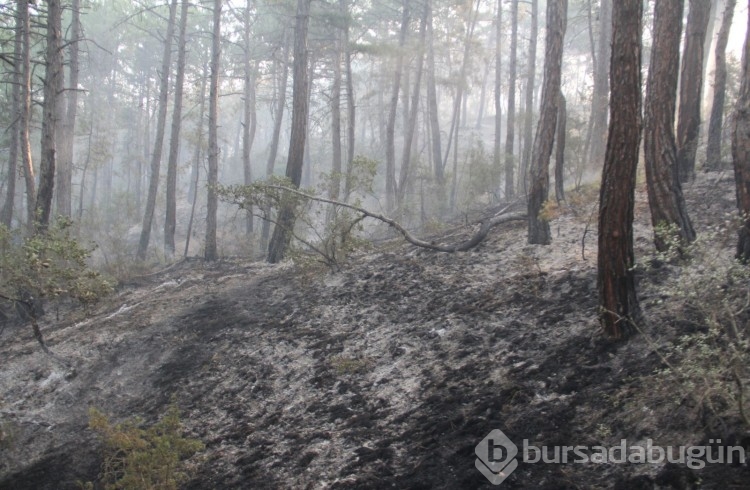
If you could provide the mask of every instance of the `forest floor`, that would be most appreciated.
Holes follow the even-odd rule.
[[[207,448],[189,459],[187,488],[494,488],[475,467],[475,446],[494,429],[500,429],[521,448],[523,439],[536,446],[618,446],[623,438],[630,444],[674,446],[707,445],[710,438],[750,448],[750,439],[733,406],[710,411],[692,394],[657,373],[665,367],[661,349],[674,344],[690,325],[686,302],[667,287],[681,282],[682,268],[653,258],[646,195],[638,193],[636,237],[638,261],[653,264],[638,269],[639,291],[647,322],[644,333],[626,342],[612,342],[601,336],[597,320],[595,196],[582,204],[563,207],[552,223],[553,246],[527,246],[524,222],[501,224],[481,245],[468,252],[446,254],[419,249],[395,241],[360,254],[338,274],[302,271],[289,264],[277,266],[227,259],[210,265],[193,259],[120,287],[115,295],[85,315],[77,313],[57,318],[51,311],[41,324],[51,350],[74,364],[74,374],[41,353],[28,327],[7,327],[0,338],[0,422],[9,436],[0,443],[0,489],[77,489],[77,482],[96,481],[101,465],[101,442],[88,427],[88,407],[96,407],[118,421],[137,415],[152,424],[173,401],[179,408],[187,435],[200,439]],[[747,465],[714,464],[694,471],[683,464],[594,463],[544,464],[521,463],[499,488],[750,488],[750,470]],[[699,233],[709,233],[735,205],[731,174],[701,174],[685,193]],[[472,233],[469,226],[433,237],[442,242],[458,242]],[[732,255],[730,240],[716,247],[716,256]]]

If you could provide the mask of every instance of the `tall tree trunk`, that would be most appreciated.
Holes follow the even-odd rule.
[[[750,0],[748,6],[748,25],[744,45],[741,69],[741,86],[735,110],[732,138],[732,152],[736,186],[737,207],[743,220],[739,233],[736,257],[745,263],[750,262]]]
[[[18,163],[19,138],[21,126],[21,109],[23,101],[21,99],[21,86],[23,82],[22,64],[23,48],[23,17],[18,11],[21,5],[17,6],[13,58],[15,65],[13,76],[13,83],[11,91],[11,116],[13,121],[10,130],[10,143],[7,175],[8,185],[4,203],[0,212],[0,223],[10,228],[12,223],[16,190],[16,183],[19,169]]]
[[[633,224],[636,176],[641,126],[641,51],[643,0],[616,0],[613,9],[613,31],[611,73],[610,124],[600,194],[598,229],[598,286],[601,324],[606,334],[615,338],[626,336],[634,331],[634,326],[641,320],[641,312],[636,293],[634,277]]]
[[[531,183],[528,205],[528,243],[533,244],[549,244],[551,236],[547,217],[541,215],[548,198],[549,188],[549,164],[555,138],[561,89],[561,72],[563,49],[563,43],[567,22],[567,0],[547,2],[547,21],[544,72],[542,91],[540,119],[537,127],[530,171]]]
[[[301,181],[307,130],[308,116],[308,66],[307,35],[311,0],[298,0],[296,21],[294,51],[292,125],[290,139],[290,144],[286,170],[286,175],[295,187],[298,187]],[[287,206],[280,210],[272,238],[269,245],[268,262],[277,263],[283,259],[290,242],[296,218],[293,209]]]
[[[182,0],[181,6],[179,31],[177,44],[178,54],[174,88],[174,104],[170,137],[170,144],[167,169],[166,194],[166,211],[164,227],[164,251],[166,259],[170,262],[175,256],[176,204],[177,172],[177,164],[179,152],[182,115],[183,95],[185,72],[187,19],[188,15],[189,0]]]
[[[690,180],[694,174],[701,119],[700,113],[703,75],[704,44],[710,13],[710,0],[690,0],[688,17],[680,78],[679,111],[677,126],[677,159],[681,183]]]
[[[493,147],[493,166],[499,178],[501,174],[500,170],[502,166],[501,145],[502,103],[502,31],[502,0],[497,0],[496,6],[495,33],[495,45],[494,49],[495,53],[494,107],[495,109]],[[506,195],[509,184],[507,181],[508,177],[507,160],[506,162],[505,176],[506,180]],[[511,36],[511,43],[516,43],[515,37]],[[509,87],[509,93],[513,89]],[[497,183],[499,189],[501,183]],[[512,169],[510,173],[512,178]],[[512,186],[511,180],[510,186]]]
[[[518,25],[518,0],[511,0],[511,37],[509,67],[508,101],[506,131],[505,152],[505,196],[508,200],[513,198],[515,194],[515,177],[514,172],[515,160],[514,153],[515,123],[516,111],[515,106],[517,75],[517,47]]]
[[[189,197],[191,208],[186,234],[186,240],[184,252],[184,257],[188,256],[190,242],[192,235],[192,230],[198,199],[198,188],[202,154],[203,156],[204,123],[207,82],[209,77],[209,69],[208,64],[204,62],[201,82],[198,117],[197,122],[197,135],[194,148]]]
[[[350,27],[348,19],[344,28],[344,56],[346,76],[347,126],[347,143],[346,176],[344,186],[344,202],[347,202],[352,191],[353,164],[355,153],[356,110],[352,64],[352,50],[350,44]],[[340,9],[349,15],[349,9],[348,0],[339,0]]]
[[[442,156],[442,148],[438,109],[438,105],[435,72],[434,32],[433,25],[432,0],[426,0],[427,8],[429,8],[429,13],[427,25],[427,102],[429,117],[431,140],[432,165],[434,174],[440,191],[444,193],[445,177]]]
[[[331,97],[331,125],[332,147],[332,168],[329,192],[329,198],[333,200],[338,200],[341,188],[342,164],[341,121],[341,91],[342,79],[341,60],[342,54],[341,39],[337,38],[332,60],[334,76]],[[332,218],[333,215],[329,213],[327,218]]]
[[[592,122],[590,152],[589,162],[597,168],[603,161],[605,156],[605,148],[607,136],[608,105],[610,80],[608,71],[611,53],[612,25],[612,3],[618,0],[601,0],[599,16],[599,35],[595,69],[594,74],[594,86],[592,100],[592,111],[591,118]]]
[[[59,149],[57,162],[58,168],[56,179],[56,197],[57,213],[64,216],[71,216],[72,190],[73,158],[78,99],[79,63],[79,44],[81,37],[80,10],[81,9],[80,0],[72,0],[71,7],[71,38],[69,44],[69,89],[66,95],[67,107],[61,134],[59,140]]]
[[[151,169],[146,205],[137,254],[137,258],[142,261],[146,259],[156,202],[158,188],[160,168],[167,113],[169,80],[171,69],[171,50],[177,6],[177,0],[172,0],[170,5],[168,22],[164,44],[159,95],[159,102],[156,133],[150,167]]]
[[[35,216],[36,189],[34,168],[32,159],[30,139],[31,107],[31,96],[32,90],[30,56],[30,25],[29,4],[28,0],[18,0],[18,10],[17,14],[20,18],[19,27],[22,31],[21,82],[21,105],[19,119],[20,148],[26,191],[26,201],[27,223],[30,228],[34,224]]]
[[[726,0],[725,10],[722,19],[715,50],[714,92],[709,122],[706,163],[708,168],[719,168],[721,161],[721,148],[724,108],[726,95],[727,73],[726,50],[736,4],[736,0]]]
[[[271,177],[274,173],[275,162],[277,157],[286,99],[289,67],[289,40],[284,32],[284,45],[281,76],[276,79],[278,83],[276,105],[274,115],[274,126],[270,148],[266,168],[266,178]],[[270,221],[266,220],[263,223],[261,233],[261,248],[266,248],[270,234]],[[263,210],[267,214],[271,213],[271,210]]]
[[[559,95],[559,102],[557,122],[557,134],[555,140],[555,185],[556,201],[559,203],[565,200],[564,183],[564,169],[567,125],[567,101],[562,91]]]
[[[243,62],[244,78],[243,124],[242,137],[242,161],[244,184],[249,186],[252,182],[252,171],[250,155],[255,138],[257,126],[256,101],[256,85],[258,66],[258,60],[253,67],[250,62],[251,54],[251,13],[254,0],[247,0],[244,16],[244,27],[243,34],[244,56]],[[245,229],[246,235],[252,235],[254,230],[253,211],[251,207],[247,212]]]
[[[37,232],[45,232],[49,226],[55,178],[56,148],[56,128],[60,112],[59,96],[62,92],[62,74],[63,66],[61,46],[61,24],[62,6],[60,0],[49,0],[47,4],[47,29],[46,66],[44,86],[44,99],[42,129],[40,178],[35,210],[35,219]]]
[[[679,65],[679,47],[681,35],[684,0],[657,0],[654,13],[654,37],[649,70],[644,119],[644,151],[647,183],[652,222],[655,231],[666,225],[675,225],[682,240],[686,242],[694,240],[695,234],[687,212],[679,178],[676,160],[677,155],[674,132],[674,118]],[[665,251],[668,245],[661,233],[655,233],[655,247],[661,251]]]
[[[528,187],[528,175],[532,154],[532,148],[534,104],[534,99],[536,71],[537,38],[538,34],[538,0],[531,0],[531,11],[529,41],[529,48],[527,64],[527,71],[525,95],[524,136],[523,134],[524,145],[520,169],[521,173],[521,177],[519,180],[519,188],[526,195]]]
[[[403,75],[404,54],[405,44],[410,18],[410,13],[407,1],[404,1],[399,39],[399,44],[389,106],[389,110],[386,131],[386,207],[389,212],[393,211],[396,206],[396,191],[397,193],[395,150],[395,129],[399,95],[401,88],[401,79]]]
[[[417,65],[416,78],[414,82],[412,94],[412,101],[409,107],[409,118],[405,129],[404,144],[402,155],[402,161],[397,189],[397,206],[402,206],[405,197],[409,179],[411,164],[413,142],[416,129],[419,108],[420,92],[422,81],[424,62],[424,51],[426,31],[426,25],[428,13],[425,6],[425,10],[421,19],[420,26],[419,44],[417,55]]]
[[[218,259],[217,240],[217,227],[218,197],[216,187],[218,183],[218,161],[219,157],[218,136],[218,108],[219,76],[221,49],[221,18],[222,0],[214,0],[213,13],[213,23],[209,89],[208,151],[207,200],[206,234],[205,241],[205,251],[204,258],[208,261],[214,261]]]

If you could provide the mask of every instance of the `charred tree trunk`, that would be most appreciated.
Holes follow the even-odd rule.
[[[567,103],[562,91],[559,96],[559,102],[557,122],[557,134],[555,144],[555,186],[556,200],[558,203],[565,201],[564,182],[564,174],[565,154],[567,127]]]
[[[514,170],[515,160],[514,153],[515,123],[516,111],[515,106],[517,75],[517,47],[518,25],[518,0],[511,0],[511,37],[509,67],[508,102],[507,113],[505,151],[505,195],[506,199],[512,199],[515,193],[515,179]]]
[[[40,177],[35,210],[35,220],[37,232],[45,232],[49,226],[55,178],[56,158],[56,129],[59,116],[59,97],[62,92],[63,80],[63,64],[61,46],[61,24],[62,6],[60,0],[48,0],[47,5],[47,27],[46,68],[44,84],[44,99],[42,129]]]
[[[732,138],[732,152],[736,186],[737,205],[743,222],[740,229],[736,257],[745,263],[750,263],[750,2],[748,2],[748,27],[744,45],[741,70],[741,86],[736,105]]]
[[[75,139],[75,124],[77,115],[79,74],[80,70],[79,63],[79,44],[81,37],[80,10],[81,9],[80,0],[72,0],[71,7],[71,38],[69,44],[69,89],[66,95],[67,106],[61,134],[59,139],[58,166],[56,177],[56,197],[57,213],[64,216],[71,216],[74,139]]]
[[[685,37],[685,42],[680,79],[679,110],[677,126],[677,158],[680,182],[687,182],[693,177],[695,170],[695,163],[700,127],[700,114],[703,74],[704,44],[710,13],[711,0],[689,0],[689,11]]]
[[[736,0],[726,0],[725,10],[723,15],[716,46],[715,54],[714,92],[709,122],[706,162],[707,168],[719,168],[721,163],[721,151],[722,131],[724,119],[724,106],[726,95],[727,73],[726,50],[736,4]]]
[[[290,139],[289,153],[287,162],[286,175],[295,187],[299,187],[301,182],[305,150],[308,118],[308,62],[307,39],[311,0],[298,0],[296,21],[294,51],[292,125]],[[277,263],[283,260],[291,239],[296,218],[293,209],[287,206],[280,210],[272,238],[269,245],[268,262]]]
[[[159,102],[156,133],[153,152],[151,158],[151,170],[146,205],[137,254],[137,258],[142,261],[146,259],[156,202],[158,188],[160,168],[167,113],[169,80],[171,68],[171,50],[177,6],[177,0],[171,0],[163,54],[159,95]]]
[[[650,63],[645,104],[644,135],[644,151],[649,200],[652,221],[655,231],[666,225],[675,225],[682,240],[688,242],[695,239],[695,233],[688,216],[677,169],[677,156],[674,132],[674,119],[679,63],[679,48],[682,26],[682,17],[684,0],[657,0],[654,15],[654,37]],[[655,243],[657,250],[664,251],[668,245],[661,233],[655,233]]]
[[[214,0],[213,13],[213,24],[209,89],[208,149],[207,202],[206,232],[204,257],[206,261],[214,261],[218,259],[217,239],[218,197],[217,193],[219,152],[218,139],[218,118],[219,76],[221,49],[221,18],[222,0]]]
[[[561,70],[564,38],[567,21],[567,0],[548,2],[546,15],[547,21],[544,73],[540,118],[537,128],[530,171],[531,183],[528,205],[528,243],[533,244],[549,244],[551,238],[548,220],[541,214],[548,199],[549,185],[549,164],[555,138],[561,87]]]
[[[179,31],[177,44],[178,52],[177,67],[175,76],[174,93],[174,106],[173,110],[167,170],[166,193],[166,211],[164,227],[164,249],[166,260],[171,261],[175,256],[176,204],[177,172],[177,164],[179,152],[182,115],[182,108],[185,71],[186,47],[186,35],[189,0],[182,0],[181,7]]]
[[[534,99],[536,71],[536,61],[538,26],[538,0],[531,0],[531,24],[529,42],[529,50],[527,64],[527,71],[525,95],[524,136],[523,134],[524,145],[520,169],[519,189],[524,195],[527,194],[528,184],[528,175],[532,154]]]
[[[633,235],[634,197],[641,125],[641,49],[643,0],[616,0],[613,6],[613,35],[610,80],[611,84],[610,112],[611,116],[600,195],[598,245],[598,281],[600,313],[600,321],[605,333],[611,337],[618,338],[629,335],[642,317],[636,293],[633,268],[634,262]]]

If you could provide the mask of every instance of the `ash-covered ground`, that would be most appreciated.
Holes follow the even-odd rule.
[[[11,489],[77,489],[77,482],[96,481],[101,465],[101,443],[88,427],[88,407],[96,407],[117,420],[139,415],[149,422],[157,420],[172,401],[180,408],[187,435],[200,439],[207,448],[186,462],[190,477],[184,488],[494,488],[475,467],[475,447],[492,429],[500,429],[520,447],[524,439],[536,446],[616,446],[625,438],[630,444],[699,445],[714,437],[750,448],[750,439],[738,420],[726,417],[717,423],[689,398],[667,399],[649,391],[652,375],[665,366],[653,346],[675,342],[681,326],[664,313],[671,308],[661,286],[679,274],[679,266],[664,265],[639,272],[639,288],[647,319],[646,334],[622,343],[602,338],[597,321],[596,260],[596,220],[589,205],[564,207],[552,223],[554,241],[551,246],[527,246],[524,222],[503,224],[472,251],[450,254],[426,251],[396,241],[359,255],[339,273],[303,273],[290,264],[277,266],[230,259],[211,264],[190,260],[122,287],[115,296],[84,318],[78,312],[57,319],[51,310],[41,324],[51,350],[74,365],[73,373],[40,352],[29,327],[8,327],[0,338],[0,421],[12,436],[0,447],[0,487]],[[697,471],[678,464],[521,464],[499,488],[750,488],[748,465],[712,465]],[[729,175],[705,174],[686,191],[699,233],[714,226],[715,217],[733,209],[734,190]],[[636,232],[639,260],[653,254],[646,197],[640,192]],[[454,243],[471,235],[472,227],[447,232],[437,240]],[[732,253],[730,245],[716,253]]]

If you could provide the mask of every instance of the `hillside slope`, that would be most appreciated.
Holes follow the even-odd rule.
[[[340,274],[301,274],[293,267],[225,260],[212,265],[190,260],[128,286],[84,320],[46,318],[42,326],[51,349],[76,365],[72,374],[40,353],[27,328],[7,329],[0,340],[0,420],[14,436],[1,450],[0,488],[76,489],[76,481],[95,481],[101,462],[97,437],[87,428],[89,407],[96,407],[118,420],[138,414],[153,423],[173,399],[179,407],[188,434],[202,440],[207,449],[189,460],[190,488],[494,488],[475,467],[475,447],[492,429],[502,429],[515,444],[613,446],[622,440],[668,445],[703,444],[713,437],[750,447],[750,439],[737,420],[727,416],[718,425],[688,398],[667,400],[651,390],[652,374],[665,366],[652,346],[675,343],[681,324],[670,321],[670,299],[659,286],[679,276],[680,268],[669,265],[641,270],[639,281],[650,334],[617,344],[600,337],[596,316],[596,232],[586,232],[584,255],[581,245],[590,215],[587,207],[563,212],[553,223],[553,247],[526,246],[524,223],[503,225],[475,250],[448,255],[397,244],[361,255]],[[521,464],[500,488],[694,488],[747,488],[750,475],[747,465],[714,465],[694,471],[682,465],[614,464]],[[717,216],[733,207],[731,182],[711,173],[689,189],[688,198],[700,232],[712,227]],[[641,259],[651,252],[647,208],[640,194],[636,235]],[[472,232],[465,228],[441,239],[455,242]],[[731,254],[730,244],[718,253]]]

